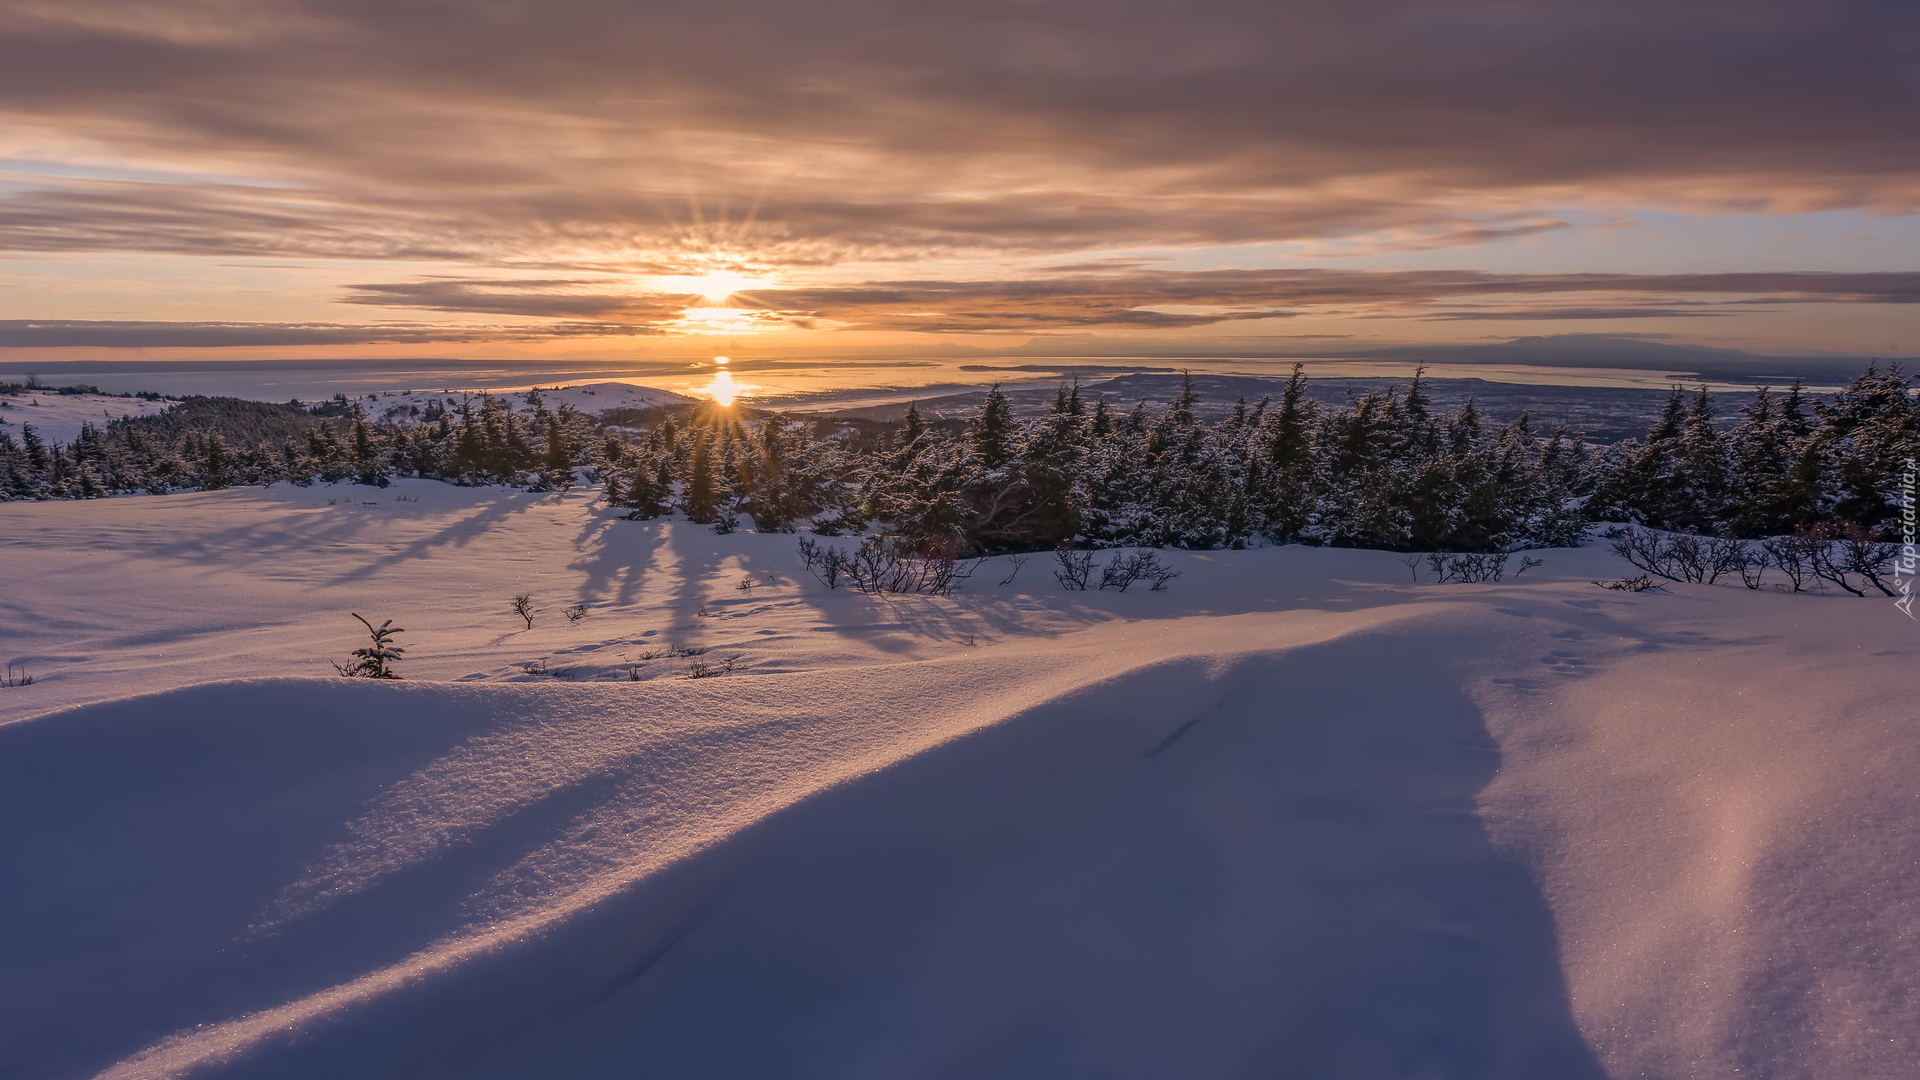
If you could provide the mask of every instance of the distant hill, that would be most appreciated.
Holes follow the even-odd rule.
[[[1783,356],[1763,355],[1734,350],[1598,334],[1526,336],[1505,342],[1394,347],[1339,354],[1364,358],[1421,360],[1435,364],[1462,363],[1522,364],[1551,367],[1592,367],[1681,371],[1721,380],[1777,380],[1799,376],[1810,380],[1848,380],[1876,360],[1883,365],[1903,358],[1870,357],[1854,355]],[[1911,368],[1920,363],[1910,356],[1903,361]]]
[[[537,391],[538,398],[547,408],[557,410],[564,404],[595,418],[614,410],[641,410],[675,407],[694,403],[696,399],[670,391],[618,381],[605,381]],[[430,403],[438,402],[445,407],[456,408],[462,399],[477,396],[473,393],[434,391],[399,393],[379,398],[379,404],[369,407],[369,413],[377,417],[404,420],[406,414],[426,410]],[[518,411],[531,411],[535,408],[527,391],[512,393],[494,393]]]

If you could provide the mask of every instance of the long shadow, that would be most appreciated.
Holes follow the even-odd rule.
[[[659,563],[667,525],[661,521],[624,521],[616,508],[596,507],[572,544],[577,555],[569,567],[585,575],[582,591],[582,599],[605,602],[609,600],[622,606],[634,604],[649,572],[663,572],[666,568]]]
[[[776,553],[762,550],[738,553],[742,567],[755,576],[774,575],[797,587],[791,596],[810,607],[823,623],[837,631],[868,631],[881,628],[895,631],[903,638],[953,642],[1033,637],[1033,608],[1044,607],[1052,618],[1093,624],[1115,616],[1076,597],[1084,594],[1060,593],[1053,588],[1048,569],[1028,565],[1021,583],[1008,587],[998,584],[1009,568],[1001,562],[986,561],[950,595],[890,594],[861,595],[844,583],[830,591],[802,566],[796,550],[785,546]],[[819,544],[849,549],[858,545],[858,537],[816,537]],[[885,639],[870,639],[869,643],[886,649]]]
[[[259,1050],[221,1075],[287,1077],[390,1074],[477,1077],[1019,1077],[1602,1080],[1603,1073],[1572,1019],[1550,912],[1524,866],[1492,844],[1475,811],[1475,797],[1499,768],[1499,751],[1430,639],[1385,632],[1221,665],[1198,659],[1165,663],[1075,694],[801,804],[554,931],[536,947],[506,950],[297,1044]]]
[[[618,1076],[617,1060],[649,1060],[675,1076],[1223,1076],[1599,1079],[1603,1075],[1572,1020],[1549,911],[1523,867],[1494,848],[1474,811],[1474,797],[1498,769],[1498,753],[1476,708],[1436,669],[1367,674],[1387,649],[1339,643],[1209,676],[1199,664],[1132,677],[826,799],[772,829],[718,906],[637,984],[601,1010],[615,1050],[575,1075]],[[1189,687],[1194,712],[1143,734],[1106,721],[1128,698],[1166,695],[1170,677]],[[757,1031],[750,1043],[725,1039],[728,1028]]]
[[[491,502],[479,504],[469,513],[432,534],[399,547],[382,556],[334,578],[333,584],[342,584],[367,578],[388,567],[422,558],[443,547],[461,547],[485,535],[508,518],[526,511],[535,502],[533,498],[518,492],[507,492]]]
[[[254,560],[280,554],[310,557],[314,551],[337,545],[367,542],[368,536],[382,528],[390,529],[396,520],[417,523],[430,515],[452,519],[426,536],[390,547],[384,554],[332,578],[335,585],[364,579],[386,568],[429,555],[439,548],[461,547],[481,537],[507,519],[536,505],[540,497],[511,489],[485,488],[487,498],[459,507],[430,507],[424,510],[409,504],[391,504],[392,496],[374,487],[356,493],[370,495],[380,504],[375,512],[355,505],[324,508],[284,505],[256,498],[277,511],[272,518],[181,537],[165,544],[165,555],[203,563],[221,563],[242,555]],[[354,494],[330,497],[351,500]]]
[[[314,680],[205,686],[94,706],[0,731],[0,1020],[0,1077],[85,1077],[163,1036],[208,1018],[235,1014],[304,989],[323,987],[369,955],[366,941],[343,942],[336,958],[308,949],[297,964],[262,963],[299,942],[250,950],[245,930],[288,882],[381,792],[493,725],[491,717],[445,689]],[[375,915],[379,934],[405,936],[413,921],[404,909]],[[445,889],[408,899],[415,908],[443,899]]]
[[[676,585],[668,606],[674,624],[681,627],[692,623],[706,607],[710,594],[721,588],[720,569],[729,557],[739,554],[727,541],[708,530],[695,526],[683,526],[667,530],[665,547],[675,558]]]

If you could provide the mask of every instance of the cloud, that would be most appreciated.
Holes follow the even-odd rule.
[[[608,287],[607,281],[572,279],[440,279],[409,283],[351,285],[341,302],[455,312],[551,318],[593,319],[630,324],[670,323],[700,299],[695,296],[680,294],[581,291]]]
[[[1045,252],[1376,236],[1401,248],[1456,244],[1557,227],[1559,206],[1656,204],[1701,210],[1913,209],[1920,201],[1920,141],[1888,135],[1920,126],[1920,7],[1900,0],[1466,1],[1052,0],[1048,3],[718,0],[699,5],[612,4],[597,0],[180,0],[33,0],[0,12],[0,152],[216,172],[234,184],[32,180],[0,193],[0,243],[11,249],[439,259],[488,264],[613,267],[690,261],[722,249],[788,267],[948,252]]]
[[[655,333],[653,329],[616,324],[566,323],[532,327],[458,327],[411,325],[351,325],[320,323],[240,323],[216,322],[72,320],[0,320],[0,348],[53,347],[159,348],[203,348],[424,343],[458,343],[525,340],[559,337],[598,337]]]
[[[1545,306],[1526,308],[1494,309],[1490,308],[1424,312],[1416,317],[1426,320],[1447,321],[1501,321],[1590,320],[1662,318],[1729,317],[1737,313],[1726,307],[1709,308],[1668,305],[1624,305],[1615,307],[1599,307]]]
[[[786,317],[831,321],[854,328],[948,332],[1027,331],[1060,328],[1183,328],[1222,322],[1316,314],[1457,321],[1473,320],[1645,318],[1725,316],[1756,303],[1920,303],[1920,273],[1545,274],[1500,274],[1473,270],[1381,271],[1297,270],[1135,271],[996,281],[879,281],[855,285],[755,290],[737,298]],[[1606,304],[1535,303],[1529,298],[1578,296],[1615,297]],[[1488,305],[1482,298],[1501,298],[1509,302]],[[1484,306],[1459,307],[1471,298]]]
[[[1227,322],[1315,315],[1441,321],[1575,320],[1726,317],[1758,307],[1813,303],[1920,304],[1920,272],[1759,272],[1708,274],[1505,274],[1471,270],[1359,271],[1322,269],[1163,271],[1118,264],[1110,271],[1096,264],[1038,277],[981,281],[886,280],[749,290],[733,297],[766,324],[932,333],[1052,333],[1094,330],[1178,330]],[[349,285],[348,303],[459,313],[572,321],[562,326],[607,326],[618,332],[671,331],[700,299],[690,295],[639,291],[619,281],[583,278],[467,279],[442,277],[413,282]]]

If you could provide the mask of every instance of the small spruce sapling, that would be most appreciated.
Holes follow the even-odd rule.
[[[349,613],[366,628],[371,637],[371,645],[352,651],[353,662],[347,664],[333,663],[341,676],[397,680],[401,678],[391,666],[400,658],[406,649],[393,641],[394,636],[405,631],[392,626],[392,620],[388,619],[378,628],[356,613]]]

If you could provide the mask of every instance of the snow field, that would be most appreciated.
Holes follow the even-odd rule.
[[[150,415],[163,411],[174,402],[108,395],[82,394],[68,395],[30,391],[18,394],[0,394],[0,431],[9,434],[17,443],[22,440],[24,427],[31,426],[43,442],[68,444],[77,439],[83,422],[103,429],[113,418]]]
[[[823,589],[797,566],[793,538],[614,520],[591,499],[406,482],[389,489],[287,488],[0,508],[0,656],[29,664],[35,685],[0,691],[0,927],[0,1072],[21,1076],[749,1076],[1902,1077],[1920,1031],[1920,830],[1909,685],[1919,632],[1888,603],[1695,586],[1624,596],[1587,583],[1621,570],[1602,550],[1553,551],[1521,580],[1488,586],[1420,585],[1387,553],[1299,549],[1164,554],[1185,573],[1166,593],[1062,593],[1037,557],[1006,586],[1007,559],[982,567],[955,597],[882,600]],[[408,627],[402,684],[343,681],[327,667],[365,636],[346,610]],[[692,660],[736,655],[735,675],[687,680]],[[517,591],[541,607],[531,631],[505,609]],[[637,660],[665,643],[707,654]],[[568,676],[526,674],[537,658]]]

